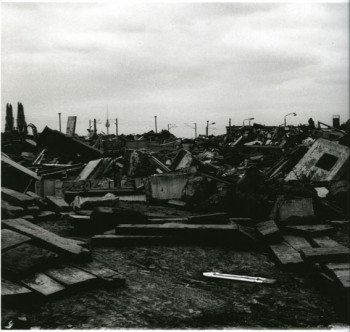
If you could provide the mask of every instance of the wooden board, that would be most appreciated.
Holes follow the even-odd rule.
[[[30,205],[36,202],[34,198],[27,195],[11,189],[5,187],[1,187],[1,190],[2,198],[7,201],[16,205],[21,206],[21,207]]]
[[[330,234],[334,232],[336,230],[331,226],[318,224],[320,225],[306,225],[290,226],[286,226],[284,230],[288,233],[302,236],[313,237],[321,236]]]
[[[16,217],[20,216],[24,214],[24,209],[21,207],[12,205],[7,202],[3,200],[1,200],[1,211],[3,216],[11,216]]]
[[[100,159],[92,160],[88,162],[88,163],[81,172],[76,179],[76,181],[85,180],[89,178],[89,177],[100,164],[103,159],[102,158]]]
[[[32,239],[27,236],[7,229],[3,229],[1,232],[1,249],[2,253],[6,252],[6,251],[19,245],[30,241]]]
[[[41,273],[37,273],[32,276],[21,280],[21,283],[25,286],[38,293],[44,296],[50,296],[55,295],[65,290],[65,286],[56,281],[45,274]]]
[[[31,273],[36,272],[56,262],[57,255],[52,252],[42,248],[37,247],[27,243],[25,243],[18,246],[7,251],[1,255],[2,262],[2,271],[4,275],[6,275],[17,278],[21,278]]]
[[[267,221],[258,223],[257,225],[256,223],[256,229],[260,236],[266,240],[269,241],[279,240],[281,235],[279,229],[276,224],[273,220],[269,220]]]
[[[286,243],[279,243],[281,244],[276,244],[270,245],[270,248],[278,264],[285,268],[291,268],[289,269],[299,268],[304,266],[304,262],[299,253],[299,252]]]
[[[55,252],[59,254],[67,256],[71,258],[86,260],[91,259],[91,255],[89,251],[81,246],[77,245],[75,241],[71,241],[70,239],[61,237],[23,219],[17,218],[19,219],[14,219],[2,220],[3,226],[28,236],[43,244]]]
[[[302,250],[301,251],[301,255],[305,260],[313,262],[326,262],[324,263],[333,262],[348,262],[350,258],[350,251],[348,248],[340,247],[335,247],[331,248],[327,247],[324,247],[320,248],[306,248]]]
[[[18,299],[23,299],[23,298],[33,294],[33,292],[29,289],[16,283],[10,281],[2,278],[1,281],[1,296],[2,300],[9,298]]]
[[[1,158],[1,162],[2,162],[14,168],[22,173],[26,174],[29,177],[37,181],[41,181],[41,177],[39,176],[34,172],[25,167],[10,159],[5,156],[2,155]]]
[[[338,285],[344,289],[349,290],[350,290],[350,263],[348,262],[346,263],[330,263],[325,265],[325,269],[326,268],[328,273],[335,279],[337,285]]]
[[[68,204],[62,197],[56,196],[46,196],[46,200],[49,206],[51,207],[56,211],[67,211],[71,209],[71,208]]]
[[[296,250],[299,251],[305,248],[311,248],[311,245],[304,237],[292,235],[283,235],[283,240]]]
[[[315,245],[313,246],[320,247],[324,247],[333,248],[337,247],[342,248],[340,247],[346,248],[337,242],[338,241],[333,240],[327,236],[322,236],[324,237],[319,237],[310,239],[311,243]]]
[[[187,221],[191,224],[227,224],[229,221],[228,214],[226,213],[214,213],[210,214],[197,215],[189,216]]]
[[[74,264],[74,266],[91,274],[92,274],[100,279],[100,280],[109,284],[113,284],[115,286],[121,286],[125,285],[125,278],[119,273],[105,266],[103,263],[95,261],[91,261],[93,262],[86,263]]]
[[[66,286],[66,287],[70,286],[82,286],[83,284],[87,284],[96,281],[96,276],[93,275],[77,268],[72,266],[61,266],[57,268],[46,269],[44,273],[53,279]]]
[[[91,238],[91,243],[93,246],[106,247],[112,246],[113,247],[120,247],[131,246],[133,247],[149,245],[163,245],[167,244],[167,239],[168,238],[164,236],[160,236],[134,235],[136,236],[130,235],[114,235],[96,235]],[[170,242],[169,238],[168,242]]]
[[[170,223],[165,224],[121,224],[116,227],[116,235],[168,235],[175,236],[173,235],[182,236],[192,236],[196,237],[201,236],[218,237],[231,237],[239,233],[237,225],[198,225],[190,224]]]

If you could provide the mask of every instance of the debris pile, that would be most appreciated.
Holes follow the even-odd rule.
[[[200,136],[193,140],[180,140],[165,130],[159,133],[151,132],[136,136],[95,135],[85,138],[75,135],[74,130],[64,134],[46,127],[39,135],[33,125],[33,136],[27,133],[23,114],[23,125],[15,132],[11,118],[12,108],[7,107],[6,132],[2,134],[2,211],[3,217],[2,248],[3,290],[2,299],[35,293],[50,295],[81,282],[124,280],[117,273],[95,262],[84,263],[90,256],[85,244],[73,239],[62,238],[35,224],[45,220],[69,220],[75,231],[75,235],[91,237],[91,244],[97,246],[126,246],[200,244],[238,248],[268,250],[278,265],[285,269],[310,272],[321,282],[326,283],[343,295],[349,292],[349,248],[332,239],[334,232],[348,224],[349,213],[348,204],[349,191],[348,168],[350,152],[348,130],[315,128],[311,121],[308,126],[269,127],[256,124],[250,127],[228,127],[226,136]]]

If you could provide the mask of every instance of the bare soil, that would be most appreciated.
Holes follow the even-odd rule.
[[[347,319],[341,314],[347,310],[344,302],[340,302],[323,292],[315,283],[310,273],[285,272],[276,266],[268,252],[253,250],[245,251],[223,248],[200,246],[156,246],[133,248],[91,248],[93,258],[103,262],[109,267],[118,271],[125,276],[127,283],[123,288],[104,288],[98,287],[82,290],[54,300],[24,306],[14,309],[2,308],[2,324],[14,317],[25,316],[29,325],[43,329],[184,329],[205,329],[322,328],[346,323]],[[277,279],[276,283],[271,285],[207,279],[201,275],[206,271],[213,271]],[[39,225],[64,236],[73,233],[70,225],[63,220],[55,222],[44,222]],[[337,238],[348,242],[348,237],[340,234],[347,234],[343,227],[338,232]]]

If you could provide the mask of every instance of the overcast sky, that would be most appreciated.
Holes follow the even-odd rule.
[[[58,112],[62,112],[62,126],[65,131],[67,116],[74,115],[78,116],[77,129],[78,134],[87,134],[89,119],[100,119],[99,130],[105,131],[107,103],[110,117],[119,119],[119,133],[141,133],[154,129],[154,115],[158,120],[158,131],[172,123],[178,125],[171,132],[180,137],[193,137],[194,130],[184,125],[197,123],[199,134],[204,134],[206,121],[216,122],[211,133],[223,134],[230,118],[233,125],[241,125],[244,118],[255,117],[255,122],[268,125],[281,125],[285,114],[296,112],[298,116],[286,118],[290,124],[306,123],[309,118],[331,124],[333,115],[340,115],[342,123],[349,119],[349,57],[348,4],[312,3],[276,4],[202,3],[131,3],[2,3],[2,37],[1,90],[2,130],[4,125],[6,103],[12,103],[16,115],[18,101],[23,103],[27,122],[33,122],[41,132],[45,125],[58,130]],[[115,133],[115,127],[113,123],[109,131]]]

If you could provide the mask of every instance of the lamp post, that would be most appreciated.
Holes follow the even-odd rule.
[[[206,132],[206,136],[208,136],[209,132],[209,126],[213,125],[216,123],[214,122],[213,122],[209,124],[209,120],[207,120]]]
[[[249,120],[249,127],[250,125],[250,121],[256,119],[254,118],[246,118],[248,119],[244,119],[243,121],[243,125],[244,127],[244,122],[247,120]]]
[[[286,120],[287,116],[292,115],[294,116],[298,115],[294,112],[287,114],[284,116],[284,126],[286,126]]]
[[[157,135],[157,116],[154,116],[155,120],[155,132]]]

